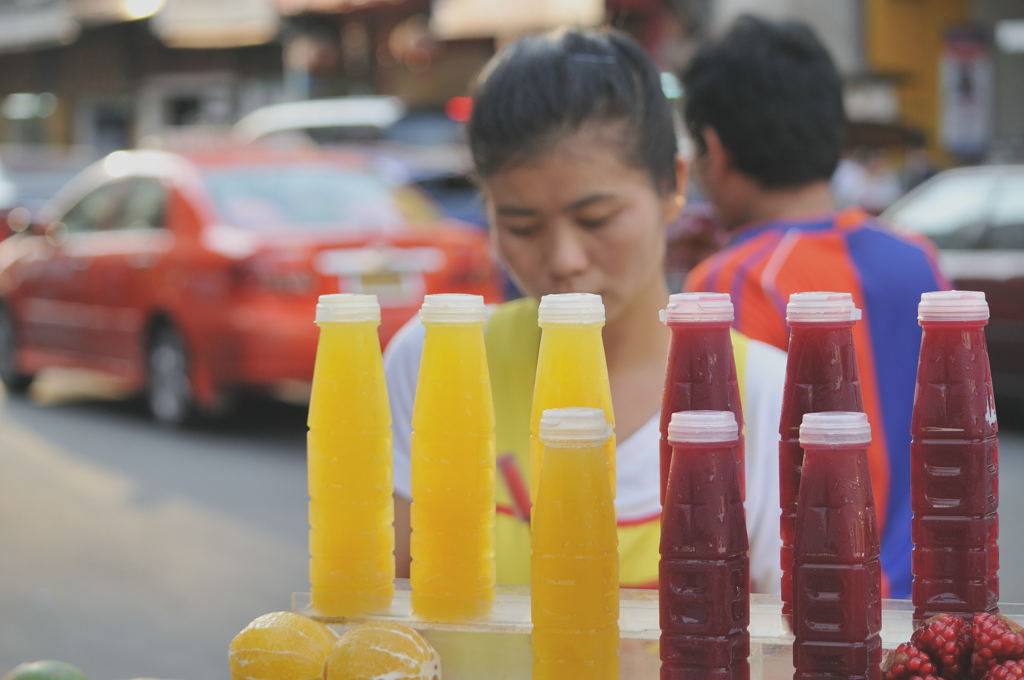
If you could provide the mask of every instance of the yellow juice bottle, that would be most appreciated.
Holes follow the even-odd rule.
[[[310,572],[312,607],[327,616],[356,616],[387,609],[394,593],[394,535],[393,526],[391,420],[377,329],[381,312],[375,295],[338,294],[321,296],[316,309],[316,322],[320,329],[308,416],[307,456],[308,460]]]
[[[495,422],[483,332],[485,313],[483,297],[473,295],[427,295],[421,310],[421,319],[426,329],[412,420],[411,457],[411,595],[414,614],[424,619],[440,621],[464,620],[486,615],[493,605],[495,577]]]
[[[544,411],[540,425],[540,437],[544,446],[539,487],[532,514],[532,570],[531,581],[533,680],[563,680],[567,678],[586,678],[590,680],[610,680],[618,678],[619,604],[617,535],[614,503],[606,477],[605,447],[613,432],[601,409],[564,408]]]
[[[599,295],[573,293],[544,295],[539,305],[538,322],[542,329],[531,413],[530,436],[530,474],[531,500],[535,502],[543,447],[539,440],[539,426],[543,410],[571,407],[588,407],[601,409],[609,423],[614,427],[614,417],[609,379],[602,336],[602,330],[605,320],[603,303]],[[613,433],[605,445],[605,460],[613,497],[615,493],[615,441]]]

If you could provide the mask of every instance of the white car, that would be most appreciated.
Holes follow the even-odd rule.
[[[386,130],[403,117],[406,109],[401,100],[393,96],[367,95],[319,99],[273,104],[259,108],[242,117],[232,128],[232,135],[243,143],[259,141],[293,140],[297,137],[318,145],[373,141],[383,139]]]
[[[438,202],[446,215],[466,223],[484,227],[486,218],[474,184],[469,178],[470,156],[463,134],[462,118],[452,116],[446,108],[425,108],[409,110],[399,98],[385,95],[360,95],[280,103],[261,107],[242,117],[230,131],[235,140],[243,144],[255,143],[285,148],[355,148],[371,158],[376,173],[395,185],[414,184]]]

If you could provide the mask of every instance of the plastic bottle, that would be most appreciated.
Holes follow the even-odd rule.
[[[310,582],[313,609],[327,616],[359,616],[388,608],[394,592],[394,545],[392,485],[391,419],[378,335],[380,308],[375,295],[337,294],[320,296],[315,318],[320,330],[308,416],[308,457]]]
[[[667,429],[672,452],[662,524],[659,578],[661,680],[749,679],[749,550],[737,451],[740,445],[737,423],[732,411],[689,411],[674,413]]]
[[[972,613],[998,610],[998,456],[997,425],[991,375],[984,328],[990,315],[984,293],[965,291],[923,293],[918,311],[923,333],[912,421],[911,467],[913,555],[913,598],[916,620],[942,612]]]
[[[853,337],[853,325],[861,316],[849,293],[819,292],[807,292],[791,294],[787,308],[787,321],[791,327],[780,426],[779,458],[781,522],[782,614],[792,629],[792,557],[793,531],[803,455],[799,440],[799,430],[804,414],[825,411],[863,411],[863,405]]]
[[[737,450],[740,460],[741,489],[745,488],[743,483],[744,469],[742,437],[743,433],[743,417],[730,329],[735,315],[729,294],[722,293],[696,292],[673,294],[661,317],[671,330],[672,336],[667,365],[660,424],[661,498],[664,502],[672,449],[668,436],[668,428],[673,412],[696,410],[725,410],[733,413],[739,427],[740,443]]]
[[[540,419],[544,410],[571,407],[588,407],[601,409],[609,423],[614,427],[614,415],[602,334],[605,319],[603,302],[597,294],[572,293],[546,295],[541,298],[537,320],[542,329],[531,413],[530,437],[531,463],[530,475],[531,499],[535,502],[543,447],[539,438]],[[605,445],[605,459],[613,496],[615,492],[615,441],[613,433]]]
[[[414,614],[424,619],[440,621],[466,620],[486,615],[493,605],[495,578],[495,465],[494,413],[484,341],[485,306],[481,295],[426,295],[420,314],[426,330],[413,413],[411,447],[411,597]]]
[[[531,591],[533,666],[533,680],[564,680],[568,678],[586,678],[590,680],[615,680],[619,674],[618,649],[619,594],[617,536],[614,503],[607,480],[606,445],[613,431],[600,408],[562,408],[543,411],[538,434],[544,446],[538,492],[533,510]]]
[[[794,680],[879,680],[881,676],[881,577],[879,537],[867,455],[871,434],[866,414],[854,412],[805,413],[800,430],[800,442],[804,450],[803,468],[795,526],[793,610],[795,640],[793,644]]]

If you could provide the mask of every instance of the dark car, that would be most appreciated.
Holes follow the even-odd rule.
[[[1024,165],[999,165],[955,169],[940,173],[924,183],[895,203],[880,216],[892,229],[909,231],[925,235],[940,249],[940,268],[961,289],[984,291],[990,307],[991,317],[987,335],[996,393],[1002,404],[1018,407],[1024,403],[1024,298]]]

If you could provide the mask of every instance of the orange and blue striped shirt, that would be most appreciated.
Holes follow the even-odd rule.
[[[735,233],[728,246],[696,267],[687,278],[686,290],[730,292],[735,308],[735,327],[747,336],[787,349],[786,306],[790,293],[810,291],[849,291],[864,314],[854,331],[864,405],[874,432],[868,456],[882,533],[882,564],[889,597],[909,598],[911,590],[910,426],[921,334],[917,321],[917,306],[922,292],[949,288],[949,283],[938,269],[931,243],[892,234],[858,208],[803,220],[778,221],[749,226]]]

